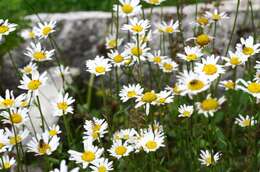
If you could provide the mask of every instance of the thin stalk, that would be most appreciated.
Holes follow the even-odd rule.
[[[118,73],[118,68],[116,65],[115,70],[116,84],[116,92],[117,98],[119,95],[119,84],[120,86]]]
[[[10,59],[13,67],[16,72],[16,74],[20,79],[21,77],[21,72],[20,72],[18,67],[15,62],[11,53],[12,52],[7,51],[9,52],[7,52]]]
[[[256,30],[254,20],[254,13],[252,5],[252,1],[250,0],[248,0],[249,5],[250,9],[251,16],[252,26],[253,30],[254,40],[256,39]]]
[[[116,16],[117,14],[116,19],[117,19],[116,24],[116,49],[118,49],[118,45],[119,31],[119,0],[117,2],[117,12]]]
[[[236,26],[237,20],[239,9],[240,4],[240,0],[237,0],[237,4],[235,17],[233,25],[231,34],[228,45],[226,51],[225,55],[227,55],[228,52],[231,44],[234,33]]]
[[[93,85],[95,77],[95,75],[93,74],[91,74],[90,79],[88,84],[87,99],[87,109],[89,112],[91,104],[92,92]]]
[[[73,140],[72,137],[70,128],[67,116],[64,114],[64,111],[63,114],[64,115],[62,115],[65,128],[66,132],[67,140],[70,147],[71,145],[71,141]]]
[[[42,125],[42,129],[44,133],[45,132],[45,128],[44,119],[43,113],[41,108],[40,99],[39,101],[39,96],[36,96],[37,106],[39,110],[41,118]]]
[[[214,53],[215,47],[215,42],[217,29],[217,21],[215,21],[214,24],[214,35],[212,47],[212,53]]]

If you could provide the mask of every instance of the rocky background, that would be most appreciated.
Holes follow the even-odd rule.
[[[104,45],[105,37],[109,34],[112,14],[108,12],[70,12],[68,13],[39,14],[39,17],[44,21],[48,21],[53,20],[57,21],[58,25],[57,31],[54,36],[57,43],[61,50],[60,56],[61,56],[66,66],[74,67],[80,69],[82,79],[87,80],[87,73],[85,72],[85,60],[93,58],[97,55],[105,54],[105,49]],[[220,7],[221,11],[225,11],[229,13],[230,19],[223,22],[217,32],[217,38],[222,38],[217,40],[216,44],[220,53],[224,51],[230,36],[234,20],[236,8],[236,0],[231,0],[229,1],[224,1]],[[242,0],[239,10],[239,14],[237,22],[236,33],[233,38],[234,43],[238,41],[239,37],[253,32],[251,23],[250,14],[248,11],[247,1]],[[0,81],[2,90],[8,89],[15,89],[19,81],[13,69],[9,56],[5,55],[2,67],[0,71]],[[195,18],[195,5],[188,5],[181,8],[183,15],[182,25],[184,30],[184,38],[186,39],[193,36],[193,32],[190,24]],[[19,47],[11,52],[16,63],[20,68],[29,62],[29,58],[24,55],[25,48],[28,46],[29,42],[25,42]],[[253,6],[256,32],[259,38],[260,28],[260,0],[252,0]],[[173,18],[174,20],[178,19],[176,14],[177,10],[176,7],[164,7],[163,12],[167,19]],[[160,22],[160,8],[155,8],[153,11],[152,21],[156,22]],[[206,4],[198,4],[198,12],[208,9],[213,9],[212,5]],[[36,15],[26,17],[33,23],[37,23],[39,21]],[[157,39],[155,37],[151,45],[153,48],[159,47]],[[146,14],[149,14],[150,10],[146,10]],[[48,68],[52,64],[47,64]],[[119,22],[125,22],[123,19]]]

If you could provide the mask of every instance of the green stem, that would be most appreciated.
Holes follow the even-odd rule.
[[[214,25],[214,35],[212,47],[212,53],[216,52],[215,51],[215,42],[217,29],[217,23],[215,20]]]
[[[73,140],[72,137],[70,128],[67,116],[66,115],[65,116],[63,111],[63,114],[64,115],[62,115],[65,128],[66,132],[67,140],[70,147],[71,145],[71,141]]]
[[[252,26],[254,37],[254,41],[256,38],[256,30],[254,20],[254,13],[252,5],[252,1],[250,0],[248,0],[249,5],[250,9],[251,16]]]
[[[93,82],[94,84],[95,75],[93,74],[91,74],[88,86],[87,97],[87,110],[90,111],[91,102],[92,94]]]
[[[36,96],[37,106],[39,110],[41,118],[42,125],[42,129],[44,133],[45,131],[44,117],[42,111],[40,102],[39,97],[40,96]]]

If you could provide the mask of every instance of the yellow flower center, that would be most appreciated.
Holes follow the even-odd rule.
[[[216,73],[217,71],[217,69],[216,65],[212,64],[207,64],[205,65],[204,66],[202,71],[206,74],[209,75],[212,75]]]
[[[165,32],[169,33],[173,33],[174,31],[173,27],[169,26],[168,25],[165,29]]]
[[[165,103],[166,99],[167,98],[159,98],[158,101],[160,103]]]
[[[117,148],[116,146],[115,152],[117,155],[121,155],[121,156],[125,154],[127,152],[127,148],[124,146],[118,146]]]
[[[38,147],[38,150],[39,154],[43,155],[47,153],[51,148],[49,144],[45,143],[40,143]]]
[[[163,66],[165,70],[170,71],[174,70],[173,69],[173,68],[172,64],[165,63]]]
[[[59,109],[65,111],[67,110],[68,106],[67,102],[61,102],[57,103],[58,110]]]
[[[82,155],[82,157],[81,155],[82,160],[89,162],[93,162],[91,161],[95,160],[96,157],[94,152],[90,151],[85,151]]]
[[[29,32],[29,36],[31,39],[35,38],[35,33],[32,31]]]
[[[248,83],[247,89],[252,93],[260,93],[260,83],[253,82],[249,84]]]
[[[46,54],[44,52],[40,51],[39,52],[35,52],[33,55],[33,58],[39,61],[42,60],[46,59]]]
[[[160,56],[156,56],[153,58],[153,62],[156,63],[160,63],[161,61],[161,57]]]
[[[153,92],[146,92],[141,99],[142,99],[142,101],[146,103],[150,103],[156,100],[157,99],[157,95]]]
[[[154,5],[159,3],[159,0],[149,0],[150,4],[154,4]]]
[[[235,87],[235,83],[233,81],[229,81],[225,83],[224,86],[229,89],[234,89]]]
[[[217,100],[212,98],[209,98],[205,100],[201,103],[201,108],[206,111],[215,110],[218,108],[219,104]]]
[[[129,4],[124,4],[122,7],[122,11],[127,14],[128,14],[132,13],[134,8],[132,8],[134,7]]]
[[[8,169],[11,168],[11,164],[9,162],[5,162],[3,165],[4,169]]]
[[[105,67],[103,66],[97,66],[95,69],[96,72],[100,74],[103,73],[105,73]]]
[[[93,131],[98,132],[100,131],[101,127],[102,126],[98,124],[94,124],[92,128]]]
[[[211,40],[209,36],[205,34],[202,34],[196,37],[196,43],[201,46],[205,46],[205,45],[209,44],[209,43]]]
[[[127,65],[131,64],[132,60],[131,58],[126,60],[125,60],[124,64]]]
[[[11,145],[16,145],[16,144],[21,142],[22,140],[21,136],[18,135],[15,137],[16,136],[10,137],[9,142]]]
[[[205,160],[207,165],[211,165],[212,163],[212,156],[211,155],[207,157],[206,158]]]
[[[123,61],[124,59],[122,55],[119,54],[115,56],[114,57],[113,59],[115,63],[119,63]]]
[[[173,87],[173,91],[175,94],[179,94],[181,92],[180,88],[176,85]]]
[[[7,26],[2,25],[1,27],[0,25],[0,33],[4,33],[9,31],[9,27]]]
[[[193,61],[197,59],[197,55],[195,54],[188,54],[186,57],[187,61]]]
[[[20,105],[21,107],[25,107],[28,106],[29,103],[26,101],[21,101]]]
[[[193,80],[191,80],[188,84],[188,88],[193,91],[196,91],[202,89],[205,85],[202,81],[195,79]]]
[[[131,30],[138,33],[143,31],[143,27],[142,26],[137,24],[137,25],[132,26]]]
[[[200,17],[197,19],[197,23],[201,25],[205,25],[204,26],[208,24],[208,19],[205,17]]]
[[[153,150],[157,148],[157,143],[155,141],[151,140],[149,141],[144,145],[148,148],[146,149]]]
[[[230,59],[230,63],[233,65],[238,65],[242,62],[240,58],[237,56],[232,56]]]
[[[212,16],[212,20],[213,20],[217,21],[221,19],[221,16],[218,14],[213,14]]]
[[[115,48],[116,46],[116,40],[114,39],[108,41],[108,46],[111,48]]]
[[[32,72],[32,68],[29,66],[27,66],[23,68],[23,71],[28,74]]]
[[[49,130],[49,134],[50,136],[54,136],[57,135],[57,131],[53,129],[51,130]]]
[[[4,144],[0,142],[0,149],[2,149],[5,145]]]
[[[31,80],[28,84],[27,86],[29,90],[37,90],[41,85],[42,84],[40,80]]]
[[[98,167],[98,172],[107,172],[107,170],[105,166],[103,165],[102,165]]]
[[[190,111],[184,111],[183,114],[183,116],[188,117],[190,117],[191,113]]]
[[[13,113],[11,116],[11,120],[14,124],[18,124],[22,122],[23,119],[21,115],[17,113]]]
[[[242,125],[245,127],[250,126],[251,122],[251,120],[250,119],[246,119],[242,121]]]
[[[0,103],[5,107],[10,107],[14,104],[14,100],[12,99],[5,99]]]
[[[133,55],[138,57],[138,56],[142,55],[142,49],[137,47],[133,47],[131,50],[131,52]]]
[[[43,28],[42,32],[44,36],[47,36],[52,30],[53,29],[49,26],[47,26]]]
[[[137,95],[135,91],[134,90],[132,91],[128,91],[127,94],[128,97],[131,98],[135,97]]]
[[[242,50],[245,55],[252,55],[254,53],[254,49],[250,47],[244,47],[243,50]]]

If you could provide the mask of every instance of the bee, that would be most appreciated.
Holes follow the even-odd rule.
[[[44,147],[44,143],[45,144],[43,139],[40,139],[39,142],[39,146],[40,148]]]

